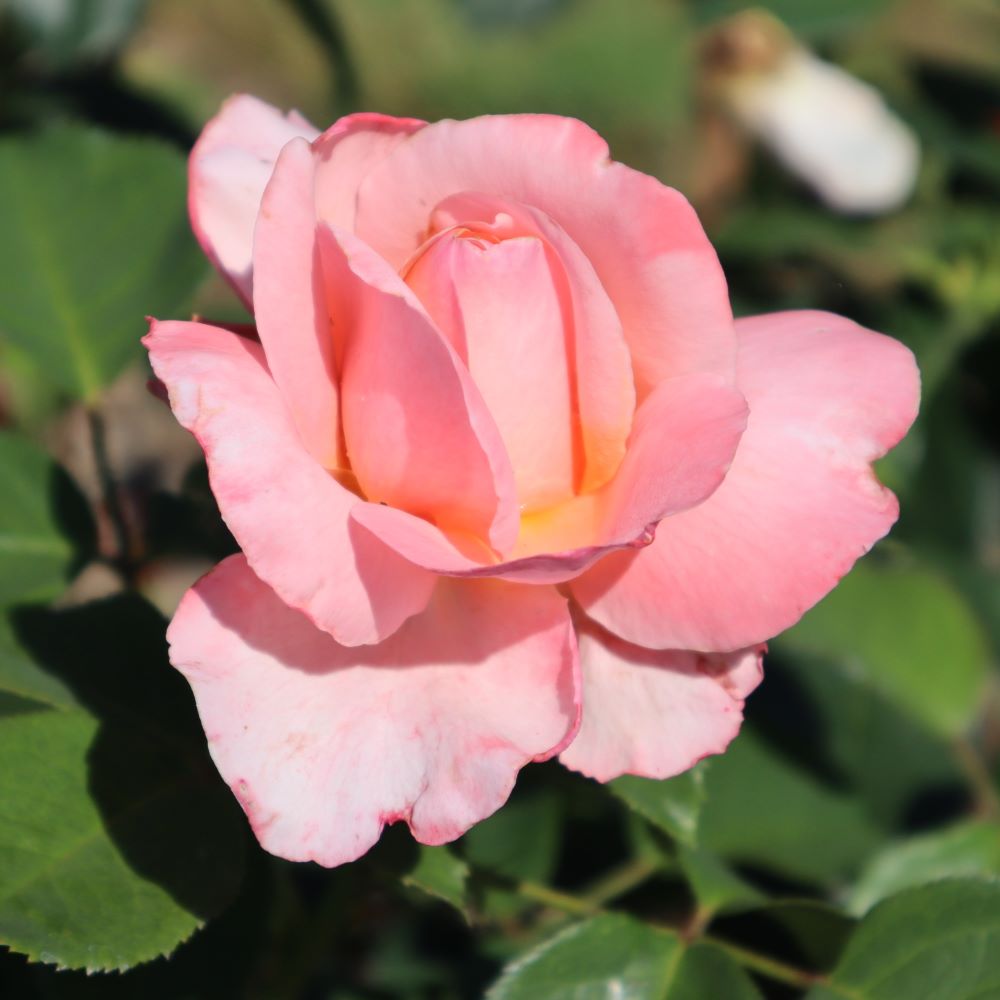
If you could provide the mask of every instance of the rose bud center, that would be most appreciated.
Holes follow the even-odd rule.
[[[581,449],[573,367],[571,316],[560,261],[545,240],[516,224],[514,213],[495,206],[477,204],[471,196],[461,196],[441,206],[431,216],[431,234],[403,269],[403,276],[471,374],[498,427],[512,464],[520,509],[526,514],[559,504],[577,492],[581,476]]]

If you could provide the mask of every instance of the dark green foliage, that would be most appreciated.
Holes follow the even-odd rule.
[[[0,945],[0,996],[28,1000],[268,998],[350,1000],[755,1000],[966,1000],[1000,996],[1000,368],[1000,124],[1000,15],[978,0],[776,0],[763,3],[808,45],[876,86],[919,136],[924,157],[917,191],[902,209],[878,219],[836,217],[759,149],[706,144],[708,93],[698,68],[700,33],[747,5],[736,0],[364,0],[52,0],[0,4]],[[905,444],[879,464],[879,476],[901,496],[901,523],[831,595],[770,647],[764,684],[748,701],[746,726],[727,753],[665,782],[626,776],[604,787],[549,763],[525,769],[508,805],[451,846],[422,847],[394,826],[366,858],[335,871],[277,861],[260,850],[210,760],[188,687],[167,663],[162,616],[135,593],[173,561],[203,567],[234,550],[205,480],[181,441],[171,462],[146,454],[93,500],[92,456],[67,449],[65,428],[85,408],[112,421],[115,379],[140,367],[144,316],[237,315],[220,282],[199,288],[207,271],[185,219],[185,151],[206,117],[235,88],[305,110],[322,126],[343,110],[373,110],[432,118],[529,109],[582,116],[609,139],[614,155],[692,194],[723,262],[738,315],[798,307],[828,308],[903,339],[917,354],[925,384],[921,417]],[[119,592],[106,598],[66,589],[83,567],[114,568]],[[723,158],[733,169],[725,184],[702,184]],[[276,47],[273,25],[286,25],[290,41]]]

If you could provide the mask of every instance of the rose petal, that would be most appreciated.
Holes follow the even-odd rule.
[[[262,195],[280,150],[293,138],[302,136],[311,141],[319,131],[294,112],[286,116],[275,108],[254,97],[241,94],[227,100],[219,112],[205,127],[191,152],[189,163],[189,213],[195,234],[208,257],[250,308],[252,301],[252,260],[254,227]]]
[[[654,179],[608,159],[608,146],[595,132],[576,120],[546,115],[509,115],[433,123],[401,142],[367,177],[358,192],[357,233],[399,268],[424,240],[430,211],[448,196],[467,191],[513,199],[544,212],[564,230],[589,261],[618,312],[630,350],[640,400],[665,378],[692,372],[713,372],[731,378],[735,354],[735,339],[725,281],[718,260],[694,212],[683,196]]]
[[[725,654],[705,654],[675,650],[655,651],[628,644],[588,622],[577,622],[583,692],[583,716],[579,732],[560,758],[562,764],[604,782],[627,773],[660,780],[683,772],[708,755],[722,752],[739,731],[745,697],[756,687],[762,676],[762,647]]]
[[[739,321],[739,383],[750,404],[750,421],[731,469],[721,487],[702,505],[660,523],[655,543],[641,553],[614,554],[572,583],[574,595],[590,616],[625,639],[649,647],[726,651],[752,645],[784,631],[831,589],[861,555],[889,530],[899,513],[895,496],[876,481],[869,464],[897,444],[916,416],[920,381],[911,353],[897,341],[866,330],[841,317],[817,312],[786,312]]]
[[[501,806],[509,794],[521,765],[556,754],[573,735],[578,717],[576,650],[571,622],[563,599],[552,589],[515,587],[495,582],[441,582],[429,607],[378,647],[345,648],[279,601],[238,556],[232,556],[187,593],[168,632],[172,662],[190,680],[215,763],[247,812],[259,841],[268,851],[291,860],[314,860],[329,867],[356,859],[376,842],[385,823],[406,820],[417,840],[433,845],[450,841]]]
[[[221,512],[256,573],[278,592],[283,601],[305,612],[319,626],[347,645],[377,642],[394,632],[406,618],[426,607],[435,577],[405,560],[350,520],[350,509],[360,502],[306,452],[269,374],[260,345],[220,328],[195,323],[155,322],[145,340],[156,376],[166,385],[177,421],[194,433],[205,452],[212,488]]]
[[[560,226],[540,210],[507,199],[467,192],[444,199],[431,216],[432,228],[471,226],[475,231],[483,225],[499,239],[509,239],[511,235],[536,237],[545,248],[550,279],[558,296],[563,349],[569,368],[574,419],[579,437],[575,491],[590,492],[605,484],[617,471],[624,455],[636,404],[636,395],[629,352],[617,313],[586,256]],[[522,313],[538,322],[532,310],[538,310],[539,294],[523,285],[506,291],[505,301],[515,303]],[[511,315],[507,324],[494,323],[500,333],[489,341],[506,343],[523,324]],[[462,316],[489,316],[497,308],[493,303],[460,308]],[[522,355],[533,359],[531,370],[549,367],[539,356],[536,337]],[[442,315],[448,316],[447,290],[437,289]],[[530,398],[520,400],[520,412],[531,412]],[[539,428],[549,423],[543,415],[533,421]],[[512,388],[509,394],[516,399],[520,394]],[[517,378],[503,381],[516,384]]]
[[[530,509],[549,506],[573,495],[576,480],[572,376],[570,371],[561,303],[543,242],[528,236],[495,242],[447,232],[418,259],[405,278],[468,368],[497,426],[512,464],[519,506]]]
[[[513,471],[495,423],[465,367],[400,277],[368,247],[349,233],[323,226],[319,233],[327,284],[327,297],[342,344],[342,419],[349,460],[366,497],[435,521],[445,527],[486,540],[499,552],[509,550],[516,536],[518,517]]]
[[[636,407],[636,388],[629,348],[620,319],[591,262],[564,230],[541,211],[530,209],[530,214],[540,233],[558,257],[563,269],[570,301],[568,311],[573,326],[573,360],[576,377],[577,401],[585,461],[580,491],[586,492],[598,489],[616,474],[624,457]]]
[[[262,198],[254,239],[254,313],[269,368],[307,449],[319,463],[331,469],[346,469],[346,459],[340,439],[340,419],[335,352],[320,255],[316,237],[315,164],[309,143],[298,137],[283,147]]]
[[[355,113],[341,118],[314,140],[313,148],[316,159],[316,205],[319,218],[331,225],[354,232],[355,207],[359,185],[376,164],[402,140],[425,125],[424,121],[408,118],[399,118],[373,113]]]
[[[723,480],[745,425],[747,412],[744,398],[717,375],[688,375],[664,382],[639,409],[625,459],[616,477],[598,492],[576,498],[545,513],[522,517],[522,530],[512,560],[491,562],[435,526],[392,508],[359,504],[351,516],[408,559],[435,572],[467,576],[497,576],[509,580],[550,583],[570,580],[612,549],[649,544],[653,536],[648,529],[660,519],[703,501]]]

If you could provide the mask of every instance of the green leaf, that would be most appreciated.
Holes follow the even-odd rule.
[[[851,891],[848,907],[853,914],[861,915],[883,899],[904,889],[942,878],[979,875],[1000,875],[1000,827],[994,822],[962,822],[945,830],[923,834],[889,845],[871,859]]]
[[[8,615],[0,615],[0,694],[32,702],[36,707],[71,708],[78,704],[68,686],[57,677],[41,668],[19,642]]]
[[[420,845],[418,859],[413,868],[401,878],[404,884],[418,889],[434,897],[449,903],[464,914],[467,910],[467,882],[469,871],[467,864],[446,847],[431,847]]]
[[[121,597],[70,611],[23,610],[13,620],[19,648],[53,676],[53,690],[32,692],[58,707],[0,717],[0,932],[0,942],[36,961],[89,970],[122,969],[170,952],[230,900],[241,879],[244,825],[232,797],[214,773],[186,685],[166,662],[162,618],[136,597]],[[67,703],[63,690],[71,688],[76,705]]]
[[[684,952],[673,972],[665,993],[653,995],[658,1000],[661,995],[664,1000],[706,1000],[710,998],[725,998],[729,1000],[762,1000],[762,996],[748,975],[727,955],[719,949],[707,943],[696,943]]]
[[[35,437],[65,408],[64,394],[47,380],[30,358],[7,341],[0,340],[0,391],[3,395],[8,425],[19,429]]]
[[[719,913],[730,913],[753,908],[764,902],[765,895],[738,875],[722,860],[710,852],[681,845],[677,853],[678,863],[695,897],[702,915],[707,917]]]
[[[501,809],[466,833],[461,842],[462,854],[474,866],[514,880],[524,879],[543,882],[548,880],[555,866],[559,844],[562,813],[559,799],[548,789],[543,788],[538,791],[514,797]]]
[[[158,960],[130,969],[126,973],[97,975],[23,962],[19,956],[0,955],[0,979],[9,996],[35,1000],[189,1000],[279,996],[283,962],[285,969],[300,953],[293,956],[287,939],[273,937],[285,916],[277,899],[276,867],[261,853],[256,864],[250,865],[239,894],[226,910],[164,960]],[[24,988],[19,992],[16,984],[11,989],[4,974],[19,967],[24,977]]]
[[[875,689],[870,679],[853,669],[851,663],[787,650],[780,636],[772,643],[767,684],[754,701],[754,719],[791,758],[810,765],[828,781],[856,797],[867,815],[881,826],[897,829],[913,819],[913,812],[928,795],[961,793],[965,783],[947,740],[923,726]]]
[[[681,843],[692,844],[697,840],[698,819],[705,797],[705,773],[707,764],[701,764],[676,777],[660,781],[628,775],[615,779],[608,786],[612,792],[634,810]]]
[[[935,558],[961,591],[989,633],[994,651],[1000,651],[1000,576],[992,568],[977,563],[970,559],[948,553],[935,553]],[[988,542],[984,541],[982,548],[988,550]],[[984,484],[983,493],[989,496]]]
[[[759,994],[748,977],[730,958],[712,945],[700,944],[688,949],[675,933],[652,927],[625,915],[607,914],[573,925],[512,962],[487,994],[488,1000],[704,1000],[708,997],[724,997],[728,1000],[759,1000]]]
[[[29,442],[10,432],[0,432],[0,608],[18,602],[47,599],[57,595],[66,584],[74,559],[74,546],[65,536],[62,522],[68,507],[80,505],[79,498],[68,479],[48,456]]]
[[[190,235],[185,211],[186,173],[181,154],[156,141],[121,138],[73,127],[65,127],[34,137],[0,141],[0,216],[4,221],[4,237],[0,244],[0,273],[18,278],[5,281],[0,292],[0,333],[29,356],[48,378],[75,396],[91,403],[128,362],[142,355],[139,341],[145,330],[145,315],[177,315],[204,273],[202,257]]]
[[[731,745],[726,754],[714,759],[705,779],[706,800],[701,813],[699,845],[732,860],[757,865],[791,877],[819,883],[834,882],[855,868],[880,839],[877,831],[857,802],[821,784],[812,775],[786,761],[748,727]]]
[[[907,890],[880,903],[864,919],[849,942],[828,986],[817,987],[808,994],[808,1000],[981,1000],[1000,994],[1000,883],[956,879]]]
[[[993,484],[997,473],[997,461],[981,437],[979,429],[970,417],[965,375],[955,374],[947,379],[921,412],[916,429],[921,435],[921,460],[910,488],[902,498],[903,520],[900,526],[914,544],[937,551],[944,549],[976,559],[991,546],[990,527],[994,522]]]
[[[470,888],[476,911],[496,921],[506,920],[533,904],[513,889],[518,881],[548,882],[556,865],[564,816],[562,800],[545,786],[531,788],[521,785],[504,807],[466,833],[459,843],[459,850],[473,868],[474,875]]]
[[[870,561],[859,564],[822,603],[812,610],[782,640],[783,647],[838,659],[913,717],[945,737],[964,733],[974,718],[985,683],[988,657],[986,640],[979,625],[956,590],[944,578],[919,565],[877,565]]]

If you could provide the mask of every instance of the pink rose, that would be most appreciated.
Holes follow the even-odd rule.
[[[269,852],[332,866],[356,858],[376,841],[385,823],[403,819],[424,844],[448,842],[503,804],[523,764],[552,757],[602,782],[625,772],[663,779],[726,747],[739,728],[744,697],[760,680],[763,644],[819,600],[896,519],[897,501],[873,476],[869,464],[899,441],[916,414],[918,378],[911,353],[898,343],[831,314],[792,312],[733,321],[719,263],[689,203],[676,191],[609,158],[606,143],[578,120],[528,115],[430,123],[365,114],[346,117],[321,134],[302,119],[242,95],[229,101],[204,131],[190,158],[190,205],[194,228],[207,253],[254,313],[258,339],[198,322],[154,322],[145,343],[178,419],[204,447],[217,504],[244,552],[226,560],[187,593],[169,629],[172,661],[192,685],[214,759]]]

